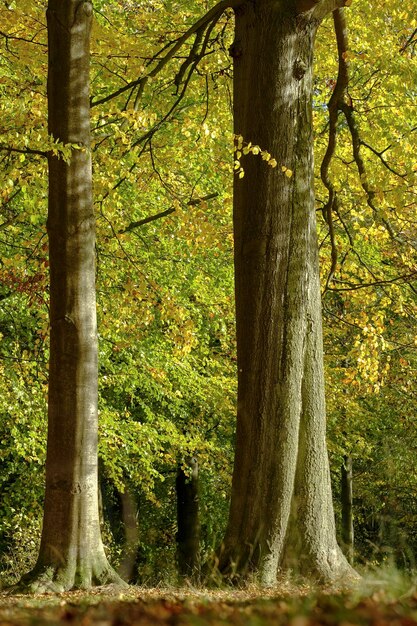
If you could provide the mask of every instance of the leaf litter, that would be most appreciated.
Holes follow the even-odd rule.
[[[402,597],[393,599],[388,591],[378,590],[365,597],[352,591],[315,589],[307,586],[297,587],[283,586],[262,590],[255,586],[237,590],[203,590],[191,588],[161,588],[151,589],[132,586],[122,592],[100,587],[89,592],[76,591],[53,595],[11,596],[0,593],[0,626],[223,626],[227,624],[237,626],[417,626],[417,589],[412,589]]]

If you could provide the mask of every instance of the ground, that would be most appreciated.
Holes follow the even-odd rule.
[[[417,626],[417,589],[413,584],[398,586],[397,581],[373,581],[372,587],[350,591],[322,589],[317,590],[305,585],[295,587],[286,583],[262,593],[257,587],[236,590],[218,591],[197,590],[193,588],[184,589],[147,589],[131,587],[123,592],[100,588],[90,593],[82,592],[29,596],[0,594],[0,626],[63,626],[221,626],[227,624],[238,626],[348,626],[358,625],[385,626]]]

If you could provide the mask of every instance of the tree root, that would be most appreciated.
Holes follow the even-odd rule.
[[[70,564],[65,565],[63,564],[58,566],[41,566],[37,565],[33,570],[23,576],[19,582],[7,590],[7,594],[37,594],[60,593],[78,589],[85,590],[95,587],[125,588],[129,586],[116,572],[108,563],[105,567],[96,567],[92,564],[74,567]]]

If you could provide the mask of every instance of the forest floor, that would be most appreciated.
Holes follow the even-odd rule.
[[[192,588],[170,589],[150,589],[131,587],[122,592],[99,589],[89,592],[74,592],[51,595],[39,595],[29,596],[0,594],[0,626],[182,626],[222,626],[226,624],[237,626],[346,626],[361,625],[382,626],[417,626],[417,587],[400,588],[395,581],[375,581],[367,588],[363,585],[352,591],[329,589],[314,589],[306,585],[296,587],[284,584],[264,592],[255,587],[237,590],[218,591],[200,590]]]

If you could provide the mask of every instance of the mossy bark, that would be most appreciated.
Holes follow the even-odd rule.
[[[273,169],[257,154],[241,158],[245,176],[234,180],[234,215],[238,380],[238,405],[236,447],[230,515],[219,563],[220,570],[230,577],[240,577],[252,570],[258,571],[262,583],[273,584],[280,569],[291,569],[325,580],[331,580],[353,573],[336,542],[329,470],[325,437],[325,412],[319,268],[315,212],[312,117],[312,67],[315,35],[319,22],[314,11],[297,15],[294,1],[256,0],[243,3],[236,11],[236,35],[231,51],[234,61],[234,132],[272,155],[279,165]],[[292,171],[291,178],[282,171],[282,166]]]
[[[48,130],[57,141],[75,146],[68,161],[51,153],[49,157],[49,180],[48,223],[50,270],[50,344],[46,489],[43,526],[39,556],[35,569],[22,579],[20,587],[33,591],[61,591],[111,583],[123,584],[108,563],[101,539],[98,504],[97,431],[97,341],[95,287],[95,223],[93,211],[89,103],[89,48],[92,8],[91,2],[76,0],[49,0],[47,13],[49,66],[48,77]]]

